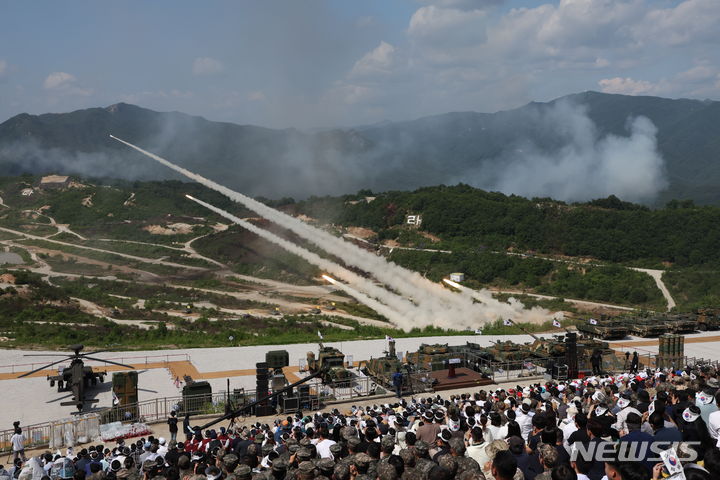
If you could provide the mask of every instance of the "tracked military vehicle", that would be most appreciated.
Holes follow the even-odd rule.
[[[383,352],[384,356],[367,360],[361,368],[364,373],[373,378],[381,385],[385,387],[394,388],[392,382],[392,376],[399,370],[403,375],[403,383],[402,392],[411,394],[425,390],[426,386],[421,384],[414,379],[412,374],[417,371],[414,365],[402,362],[398,357],[395,347],[395,340],[391,339],[388,342],[388,350]]]
[[[344,363],[345,355],[335,347],[326,347],[319,341],[319,350],[317,358],[313,352],[307,352],[307,359],[308,369],[311,374],[324,369],[325,370],[321,377],[323,383],[329,383],[341,381],[350,381],[352,376],[350,371],[347,370]]]
[[[620,321],[616,319],[601,316],[601,318],[596,320],[594,324],[589,322],[577,325],[577,330],[587,336],[609,340],[612,339],[621,339],[626,337],[628,333],[627,327]]]
[[[672,315],[664,318],[667,333],[676,333],[680,334],[685,333],[690,333],[695,331],[697,326],[697,322],[694,317],[688,314],[680,314],[678,315]]]
[[[644,317],[627,318],[628,331],[642,337],[658,336],[667,332],[667,324],[654,318]]]
[[[411,352],[406,355],[407,362],[419,369],[440,370],[445,369],[447,361],[451,358],[455,358],[459,355],[446,344],[421,344],[419,348],[416,352]]]
[[[720,329],[720,309],[702,308],[698,308],[695,312],[696,317],[697,329],[701,331],[711,330],[715,330]]]

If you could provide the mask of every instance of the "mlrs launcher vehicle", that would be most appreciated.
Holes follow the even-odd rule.
[[[602,315],[600,319],[594,320],[595,324],[590,321],[577,325],[578,331],[592,337],[604,339],[621,339],[626,337],[628,333],[628,329],[618,320],[604,316]]]
[[[345,356],[339,349],[332,347],[326,347],[319,341],[319,350],[317,358],[313,352],[307,352],[307,362],[310,373],[315,373],[319,371],[323,371],[321,378],[324,384],[338,381],[349,381],[351,378],[351,373],[345,367],[344,362]]]

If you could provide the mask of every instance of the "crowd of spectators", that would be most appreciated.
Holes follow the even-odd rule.
[[[565,382],[550,381],[507,389],[489,389],[460,395],[405,398],[393,403],[355,406],[323,412],[293,414],[270,423],[245,424],[240,420],[226,427],[204,431],[186,424],[177,441],[151,437],[111,446],[100,445],[65,454],[49,452],[26,460],[19,455],[11,469],[0,469],[0,479],[41,480],[71,479],[80,480],[263,480],[277,479],[392,480],[478,480],[647,480],[667,477],[670,473],[660,459],[662,450],[673,454],[687,480],[720,479],[720,394],[717,373],[711,366],[677,371],[643,371],[612,376],[597,376]]]

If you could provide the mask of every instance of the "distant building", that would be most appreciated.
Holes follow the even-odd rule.
[[[70,182],[69,176],[51,175],[42,177],[40,182],[40,186],[44,188],[63,188],[68,186]]]
[[[465,274],[463,273],[451,273],[450,275],[450,279],[454,282],[463,282],[465,279]]]

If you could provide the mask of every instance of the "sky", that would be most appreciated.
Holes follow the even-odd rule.
[[[588,90],[635,95],[720,99],[720,0],[562,0],[558,1],[482,0],[306,0],[206,1],[167,0],[110,2],[33,0],[0,3],[0,122],[19,113],[63,112],[124,102],[162,111],[180,111],[214,120],[281,128],[309,128],[359,125],[411,119],[453,111],[492,112]]]

